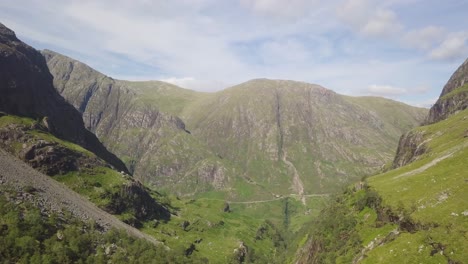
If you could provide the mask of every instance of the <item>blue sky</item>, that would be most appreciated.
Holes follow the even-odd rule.
[[[435,101],[449,77],[468,56],[468,0],[391,0],[383,1],[361,0],[225,0],[163,0],[105,1],[18,0],[0,2],[0,22],[14,30],[20,39],[39,49],[50,49],[82,61],[113,78],[135,80],[164,80],[186,88],[204,91],[216,91],[255,78],[289,79],[318,84],[343,94],[383,96],[418,106],[429,106]]]

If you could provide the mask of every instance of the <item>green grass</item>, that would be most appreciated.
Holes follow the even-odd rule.
[[[320,221],[333,206],[345,207],[356,223],[352,230],[357,232],[361,250],[353,257],[361,256],[359,252],[364,249],[364,257],[360,263],[464,263],[468,258],[467,243],[468,223],[467,219],[468,207],[468,186],[465,181],[468,177],[467,163],[468,151],[468,139],[464,136],[468,128],[468,110],[464,110],[441,122],[416,128],[411,132],[422,134],[426,147],[426,152],[408,165],[377,175],[367,178],[368,189],[356,191],[351,187],[343,194],[327,204],[326,208],[317,219],[315,223]],[[348,243],[344,248],[335,246],[345,243],[339,238],[328,248],[323,249],[315,254],[329,257],[339,262],[341,257],[334,258],[338,252],[348,252],[357,248]],[[332,230],[309,232],[309,242],[312,234],[322,239],[332,236]],[[335,215],[329,221],[336,221],[337,226],[347,223]],[[309,230],[314,230],[313,223]],[[373,249],[367,247],[373,245]],[[349,242],[350,238],[344,240]]]
[[[429,151],[414,162],[408,165],[368,179],[369,185],[381,195],[385,204],[394,210],[406,210],[413,221],[424,228],[414,233],[404,233],[400,235],[393,241],[370,252],[368,257],[364,263],[414,263],[415,261],[423,263],[433,263],[446,262],[447,258],[438,253],[430,257],[430,243],[434,242],[443,244],[445,248],[444,252],[450,259],[460,261],[468,259],[468,254],[465,249],[468,245],[465,235],[468,231],[468,222],[461,213],[468,211],[468,186],[466,182],[468,175],[466,164],[468,153],[468,140],[463,136],[468,127],[468,109],[442,121],[431,125],[420,127],[414,130],[424,133]],[[441,157],[448,157],[423,171],[414,171]],[[420,245],[424,248],[419,250]],[[362,232],[371,232],[367,230]]]
[[[0,128],[5,127],[9,125],[13,125],[25,127],[27,128],[26,133],[34,137],[34,140],[44,140],[50,142],[54,142],[59,144],[71,150],[82,153],[88,156],[95,156],[93,153],[78,145],[58,138],[51,134],[47,132],[41,130],[35,129],[29,129],[32,125],[38,122],[30,118],[11,115],[0,116]],[[21,149],[20,144],[13,148],[18,151]]]
[[[34,120],[30,118],[22,117],[11,115],[3,115],[5,116],[0,116],[0,127],[4,127],[11,124],[15,124],[19,125],[30,126],[35,122]]]
[[[54,176],[55,179],[63,183],[73,190],[87,198],[98,206],[105,206],[110,202],[110,198],[106,196],[106,192],[111,193],[118,191],[122,185],[128,182],[126,178],[118,172],[106,167],[99,167],[84,171],[75,171],[67,173],[68,174]]]
[[[459,87],[446,94],[438,99],[441,101],[446,100],[453,97],[458,95],[462,93],[468,93],[468,84],[466,84],[464,85]]]
[[[53,142],[57,143],[65,147],[74,151],[82,153],[88,156],[95,156],[95,154],[82,147],[79,145],[60,139],[49,133],[43,131],[37,130],[31,130],[27,133],[34,136],[38,139],[47,140],[45,141]]]

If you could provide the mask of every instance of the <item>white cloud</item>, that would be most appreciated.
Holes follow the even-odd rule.
[[[234,84],[229,84],[225,82],[221,81],[209,80],[198,80],[192,77],[183,77],[181,78],[171,77],[169,78],[164,78],[160,80],[166,82],[167,82],[181,87],[199,91],[209,92],[216,91],[223,89]]]
[[[406,89],[393,86],[389,85],[383,85],[371,84],[373,85],[369,85],[365,91],[367,93],[371,95],[382,96],[389,97],[393,97],[403,95],[407,93]]]
[[[438,43],[440,43],[445,37],[447,33],[443,27],[435,26],[428,26],[421,29],[411,31],[407,32],[403,38],[403,42],[410,47],[412,47],[423,50],[427,50],[431,48]]]
[[[468,47],[467,42],[468,38],[468,34],[463,32],[455,33],[450,35],[437,47],[431,50],[429,54],[430,58],[438,60],[454,60],[462,58],[468,54]]]
[[[302,63],[310,59],[311,53],[303,44],[303,43],[294,39],[285,39],[281,40],[274,40],[266,42],[261,45],[259,49],[259,54],[261,58],[263,63],[268,64],[289,63]]]
[[[255,13],[260,15],[273,17],[277,18],[296,19],[302,18],[303,16],[312,11],[312,7],[316,5],[318,1],[310,0],[291,0],[287,1],[287,3],[283,0],[241,0],[241,4]]]
[[[57,0],[24,0],[19,1],[0,1],[0,16],[5,23],[32,44],[58,51],[80,60],[115,78],[124,79],[162,79],[187,88],[210,91],[258,77],[296,80],[316,83],[346,94],[359,94],[369,84],[397,84],[408,88],[406,93],[400,88],[390,89],[384,85],[375,85],[368,93],[391,96],[398,99],[413,95],[421,83],[428,83],[433,88],[429,93],[439,93],[443,83],[458,65],[452,61],[427,60],[426,53],[432,53],[432,58],[441,58],[463,56],[463,44],[451,32],[459,30],[444,21],[445,14],[435,17],[414,16],[410,8],[431,6],[419,0],[331,0],[326,2],[315,0],[310,1],[302,0],[240,0],[236,1],[192,0],[159,1],[139,0],[104,0],[100,1],[82,0],[61,1]],[[450,18],[466,18],[465,14],[450,13]],[[439,39],[439,24],[444,26],[445,35]],[[409,51],[408,46],[412,49],[425,50],[425,54]],[[412,34],[405,32],[406,28],[417,29]],[[412,41],[401,39],[410,34]],[[403,5],[406,12],[399,13]]]
[[[393,36],[402,30],[403,26],[394,12],[388,8],[383,6],[379,6],[376,2],[368,0],[348,0],[338,7],[337,12],[338,17],[344,22],[363,35],[379,37],[386,36]]]
[[[410,105],[417,106],[415,107],[429,108],[433,106],[434,104],[438,99],[438,97],[430,97],[432,98],[427,98],[416,100],[404,100],[404,102]]]
[[[374,15],[370,17],[366,24],[362,25],[361,32],[364,34],[370,36],[386,36],[393,35],[401,31],[403,28],[402,24],[398,21],[397,17],[393,11],[387,10],[378,10]]]

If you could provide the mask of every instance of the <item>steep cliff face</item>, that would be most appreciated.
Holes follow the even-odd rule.
[[[427,121],[429,124],[434,123],[440,121],[457,112],[466,109],[468,106],[468,58],[454,73],[444,87],[440,96],[437,102],[431,107]]]
[[[397,168],[405,165],[417,159],[418,156],[422,155],[426,151],[426,147],[424,139],[424,133],[419,131],[411,131],[406,133],[401,136],[395,157],[393,163],[393,168]]]
[[[468,107],[468,58],[454,73],[444,87],[440,96],[436,103],[431,108],[428,116],[426,120],[426,124],[431,124],[439,122],[446,119],[456,113],[462,111]],[[424,140],[424,133],[420,131],[410,131],[410,132],[403,134],[400,139],[396,155],[393,162],[393,168],[397,168],[409,164],[427,151],[427,144],[428,140]]]
[[[154,81],[148,82],[132,82],[115,80],[100,73],[82,63],[46,49],[42,53],[54,78],[54,85],[58,92],[70,103],[81,112],[86,127],[97,135],[106,146],[123,160],[135,177],[147,183],[161,187],[167,187],[179,194],[199,192],[225,187],[228,180],[227,172],[220,160],[186,130],[184,122],[174,114],[182,110],[177,106],[184,102],[192,100],[198,93],[176,87],[166,83]],[[219,171],[211,174],[212,170]]]
[[[49,131],[60,138],[79,144],[92,151],[118,169],[126,171],[125,165],[114,155],[107,150],[92,133],[85,129],[80,114],[57,93],[53,86],[52,80],[52,76],[42,55],[37,51],[17,39],[13,31],[0,24],[0,111],[11,114],[30,117],[42,120]]]
[[[383,98],[358,98],[343,96],[317,85],[291,81],[278,80],[256,79],[217,93],[195,109],[191,108],[185,115],[188,129],[196,136],[202,139],[215,152],[226,159],[234,161],[243,174],[257,184],[269,187],[272,192],[284,194],[290,193],[303,194],[337,190],[340,185],[361,175],[374,172],[391,159],[399,136],[424,120],[426,110],[412,107]]]

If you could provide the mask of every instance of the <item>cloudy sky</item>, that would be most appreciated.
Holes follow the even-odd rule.
[[[468,56],[468,0],[388,0],[384,1],[362,0],[135,0],[70,1],[57,0],[18,0],[14,1],[0,1],[0,22],[14,30],[19,38],[38,49],[50,49],[77,59],[114,78],[136,80],[164,80],[186,88],[205,91],[214,91],[255,78],[288,79],[315,83],[343,94],[383,96],[421,106],[430,106],[438,96],[443,86],[453,72]]]

